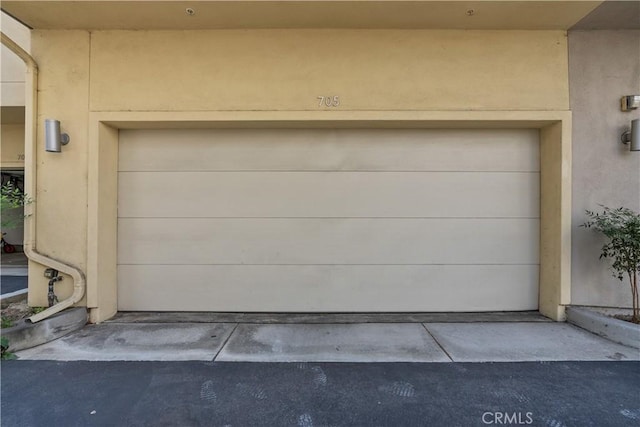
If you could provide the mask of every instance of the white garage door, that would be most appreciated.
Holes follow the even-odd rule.
[[[532,130],[343,130],[249,129],[243,130],[121,130],[119,150],[118,295],[119,310],[142,310],[279,312],[360,312],[532,310],[538,307],[539,187],[538,131]]]

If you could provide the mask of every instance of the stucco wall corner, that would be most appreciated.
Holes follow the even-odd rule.
[[[32,54],[39,66],[37,133],[37,148],[35,154],[37,162],[36,179],[37,191],[33,197],[37,206],[36,229],[37,251],[86,271],[87,261],[87,125],[89,98],[89,75],[90,37],[87,31],[55,31],[33,30],[31,44]],[[60,120],[63,132],[70,134],[71,142],[59,153],[45,153],[43,123],[48,118]],[[47,306],[47,282],[43,275],[44,267],[31,261],[29,271],[29,305]],[[73,280],[69,278],[56,285],[56,292],[61,300],[73,292]]]

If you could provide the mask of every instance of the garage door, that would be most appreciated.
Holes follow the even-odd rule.
[[[538,133],[534,130],[463,130],[299,129],[219,130],[124,130],[120,132],[118,227],[118,310],[234,311],[251,312],[388,312],[530,310],[538,307],[539,187]]]

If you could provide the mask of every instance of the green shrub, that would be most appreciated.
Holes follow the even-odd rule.
[[[5,337],[0,337],[0,353],[1,351],[0,358],[2,360],[8,360],[17,359],[16,355],[8,351],[9,349],[9,342],[7,338]]]
[[[11,182],[7,182],[0,187],[0,212],[2,212],[0,219],[0,229],[3,230],[15,228],[17,226],[22,222],[24,217],[16,212],[12,212],[13,209],[20,208],[27,204],[31,203],[31,199],[23,193],[21,189],[17,187]]]
[[[13,326],[13,320],[9,318],[2,316],[1,319],[1,323],[0,328],[8,328]]]
[[[613,209],[603,206],[603,212],[597,213],[587,210],[586,213],[589,219],[583,226],[597,230],[606,236],[608,240],[602,247],[600,258],[609,258],[612,262],[613,276],[622,281],[624,277],[628,277],[631,290],[633,313],[631,322],[640,323],[640,304],[638,290],[638,275],[640,271],[640,214],[624,207]]]

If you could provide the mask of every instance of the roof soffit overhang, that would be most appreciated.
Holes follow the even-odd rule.
[[[457,0],[440,1],[430,0],[279,0],[192,0],[188,1],[158,0],[2,0],[1,9],[33,29],[131,30],[164,30],[302,28],[406,29],[469,29],[492,30],[568,30],[602,3],[602,1],[560,0],[528,0],[510,1],[477,0],[473,1]]]

